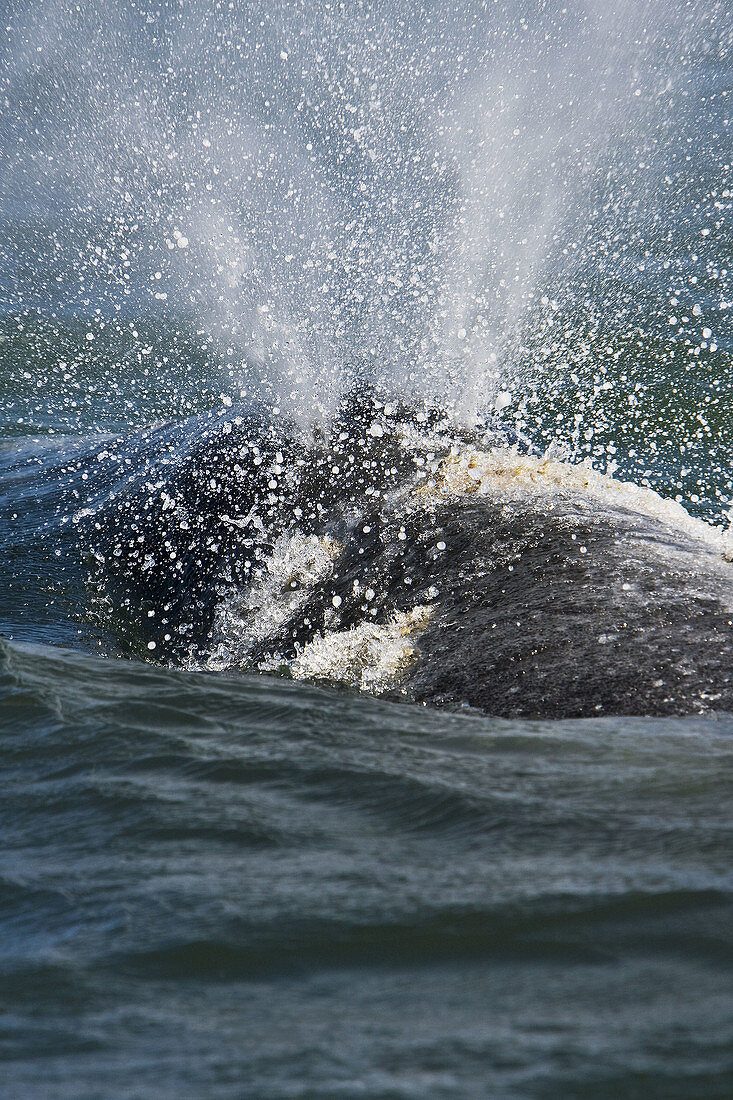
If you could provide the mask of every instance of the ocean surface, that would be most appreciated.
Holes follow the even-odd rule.
[[[230,635],[226,661],[212,627],[184,650],[155,627],[165,614],[183,637],[199,611],[218,624],[235,595],[250,613],[242,563],[252,548],[227,496],[230,542],[208,535],[220,478],[233,468],[231,452],[197,450],[212,423],[223,439],[236,412],[261,406],[289,439],[327,436],[343,397],[359,390],[416,409],[444,409],[461,432],[496,423],[510,444],[633,482],[726,534],[733,491],[732,171],[733,29],[727,4],[618,3],[374,4],[123,4],[9,4],[3,23],[0,130],[0,1092],[7,1100],[179,1100],[183,1098],[730,1098],[733,1090],[733,718],[708,697],[674,717],[498,718],[454,700],[443,710],[361,692],[338,675],[298,679],[274,660],[247,663]],[[299,449],[281,454],[280,436],[267,436],[274,486],[252,521],[270,554],[310,509],[360,515],[361,499],[342,459],[283,520]],[[175,485],[188,492],[185,530],[201,534],[184,568],[168,527]],[[387,499],[396,468],[376,427],[371,478]],[[257,621],[280,622],[259,588]],[[696,673],[684,633],[669,642]],[[687,565],[679,574],[697,594],[703,583]],[[599,644],[594,677],[602,681],[607,649]]]

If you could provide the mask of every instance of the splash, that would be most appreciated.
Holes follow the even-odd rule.
[[[306,535],[297,530],[277,539],[270,555],[254,569],[248,588],[231,590],[217,608],[213,628],[214,648],[206,666],[215,670],[237,665],[247,665],[254,651],[280,630],[304,605],[315,588],[321,585],[333,575],[334,563],[342,548],[333,539],[315,534]],[[270,657],[263,667],[277,667],[277,661]]]
[[[0,300],[7,422],[15,432],[119,431],[256,399],[308,431],[329,421],[353,387],[368,384],[383,398],[439,407],[465,428],[496,413],[541,446],[648,486],[717,521],[730,502],[731,305],[730,243],[732,198],[727,61],[733,37],[728,5],[720,0],[674,5],[665,0],[474,2],[462,6],[380,2],[253,4],[190,2],[38,4],[17,0],[8,8],[2,51]]]
[[[650,519],[658,521],[668,528],[673,537],[686,535],[698,540],[724,557],[729,558],[730,523],[713,526],[695,518],[677,502],[662,497],[653,490],[598,473],[589,463],[573,464],[558,461],[547,455],[518,454],[515,450],[505,448],[488,451],[481,451],[465,448],[442,461],[430,486],[423,487],[418,491],[428,497],[439,496],[490,495],[495,498],[505,495],[510,499],[522,495],[539,500],[556,496],[568,498],[581,497],[611,510],[623,510],[641,522]]]
[[[398,689],[401,680],[418,657],[415,640],[430,620],[432,610],[430,606],[419,605],[406,612],[395,611],[386,623],[364,622],[345,631],[320,634],[302,648],[285,666],[290,674],[296,679],[338,682],[367,693],[381,694]],[[272,663],[263,665],[263,669],[283,667]]]

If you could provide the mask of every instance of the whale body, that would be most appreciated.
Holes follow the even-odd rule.
[[[495,424],[469,436],[431,417],[407,415],[368,397],[346,406],[327,433],[295,430],[251,409],[149,434],[144,459],[135,477],[126,473],[90,527],[90,587],[96,607],[135,653],[190,668],[258,670],[329,682],[434,706],[466,707],[497,716],[574,717],[615,714],[664,715],[733,709],[733,572],[723,535],[652,492],[540,455]]]

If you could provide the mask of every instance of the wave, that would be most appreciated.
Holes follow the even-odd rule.
[[[217,1087],[209,1051],[235,1069],[224,1094],[354,1095],[362,1065],[385,1075],[359,1091],[375,1096],[425,1094],[484,1095],[487,1065],[509,1065],[492,1095],[564,1095],[576,1086],[597,1095],[631,1094],[626,1068],[632,1060],[666,1097],[702,1063],[709,1095],[729,1081],[730,832],[726,800],[733,722],[724,716],[660,720],[601,717],[577,722],[504,720],[410,706],[270,675],[196,671],[1,640],[4,794],[0,807],[5,853],[0,891],[0,1054],[15,1095],[36,1095],[40,1082],[57,1095],[117,1094],[121,1078],[142,1095],[208,1093]],[[449,1067],[450,1082],[424,1085],[427,1065]],[[653,1007],[640,1023],[639,1003]]]

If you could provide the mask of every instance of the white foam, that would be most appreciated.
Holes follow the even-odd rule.
[[[733,556],[733,541],[730,535],[731,530],[712,526],[690,515],[679,503],[662,497],[653,490],[600,473],[587,464],[572,465],[546,456],[523,455],[512,449],[498,448],[490,451],[467,450],[450,455],[441,462],[432,485],[423,486],[416,494],[429,498],[436,495],[460,496],[471,494],[498,497],[540,497],[572,500],[579,495],[613,510],[622,509],[629,513],[659,521],[669,529],[701,541],[729,561]]]
[[[431,606],[420,605],[409,611],[395,613],[390,622],[380,625],[368,621],[348,630],[319,635],[303,648],[289,666],[291,674],[297,679],[326,679],[343,683],[360,690],[378,694],[396,685],[416,656],[415,639],[428,623],[433,610]]]
[[[272,637],[306,601],[311,591],[333,573],[333,564],[342,547],[330,538],[304,534],[297,530],[280,536],[274,544],[271,555],[256,565],[260,575],[254,578],[250,587],[243,591],[237,590],[221,601],[217,611],[214,626],[216,645],[209,662],[209,667],[218,669],[236,664],[245,664],[256,645]]]

